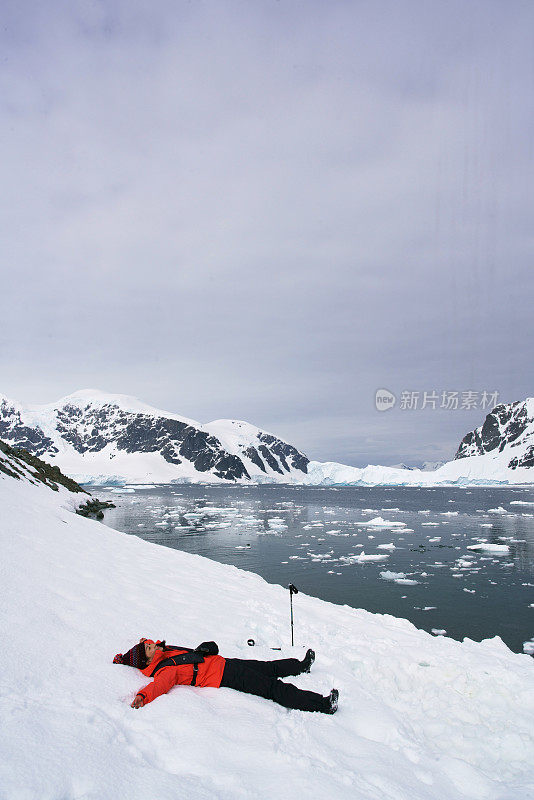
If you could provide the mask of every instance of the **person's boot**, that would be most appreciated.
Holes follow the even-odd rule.
[[[325,703],[324,713],[330,714],[334,714],[338,709],[338,701],[339,693],[337,689],[332,689],[328,697],[324,697]]]
[[[312,665],[315,659],[315,653],[312,649],[308,649],[306,654],[304,658],[301,663],[302,667],[301,673],[309,673]]]

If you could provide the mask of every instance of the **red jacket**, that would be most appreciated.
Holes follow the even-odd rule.
[[[162,694],[167,693],[174,685],[191,685],[194,669],[192,664],[184,664],[184,665],[164,667],[157,672],[153,680],[140,690],[137,694],[143,696],[145,705]],[[204,662],[198,664],[198,672],[195,686],[219,688],[221,682],[225,664],[225,660],[221,655],[204,656]],[[145,669],[139,670],[149,678],[158,663],[165,658],[187,652],[185,649],[157,650],[151,663]]]

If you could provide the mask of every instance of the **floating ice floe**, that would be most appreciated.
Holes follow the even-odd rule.
[[[387,543],[383,544],[379,544],[378,547],[380,549],[388,550],[392,550],[396,549],[396,546],[393,544],[395,543]]]
[[[466,549],[477,551],[481,551],[490,552],[498,554],[508,554],[510,549],[508,545],[501,544],[497,544],[485,542],[482,542],[474,545],[468,545]]]
[[[419,582],[413,579],[407,578],[405,573],[401,572],[383,571],[380,573],[380,577],[384,580],[391,581],[399,584],[406,585],[415,585],[419,583]]]
[[[435,636],[445,636],[447,632],[445,629],[438,629],[432,628],[431,631]]]
[[[387,528],[400,527],[404,528],[406,524],[400,521],[390,521],[386,520],[379,516],[370,520],[364,521],[363,520],[356,522],[356,524],[363,525],[367,527],[382,527]]]
[[[231,526],[233,524],[230,522],[212,522],[210,523],[204,523],[204,527],[208,529],[213,529],[226,528]]]
[[[390,555],[374,554],[367,554],[363,551],[359,554],[355,554],[341,557],[337,560],[341,563],[349,564],[356,563],[361,563],[386,560]]]
[[[307,554],[311,559],[312,562],[333,561],[333,551],[322,554],[315,554],[309,551]]]
[[[233,514],[231,515],[239,514],[239,510],[235,508],[231,507],[223,507],[205,506],[200,510],[205,514]]]
[[[517,500],[515,501],[510,501],[510,505],[517,505],[530,506],[534,506],[534,502]]]
[[[523,643],[523,652],[530,655],[534,656],[534,638],[530,640]]]
[[[441,524],[438,522],[427,522],[425,523],[421,523],[421,526],[425,526],[429,527],[432,526],[438,526]]]
[[[500,506],[496,508],[488,509],[487,513],[500,514],[507,514],[509,513],[506,509],[501,506]]]

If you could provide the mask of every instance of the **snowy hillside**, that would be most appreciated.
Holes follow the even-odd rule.
[[[247,423],[229,420],[221,420],[205,425],[181,416],[153,408],[125,395],[109,395],[93,389],[74,393],[52,404],[25,407],[14,401],[0,397],[0,438],[60,466],[62,470],[82,483],[137,482],[169,483],[173,481],[216,482],[284,481],[303,478],[309,460],[296,449],[274,436]]]
[[[0,474],[35,486],[42,485],[54,491],[60,491],[60,487],[67,490],[70,495],[82,495],[78,500],[78,505],[81,501],[83,496],[89,494],[73,480],[62,474],[57,466],[53,466],[32,455],[25,450],[15,449],[0,440]]]
[[[498,639],[461,643],[422,632],[404,620],[333,605],[300,593],[294,598],[296,647],[290,648],[288,591],[236,568],[146,542],[74,515],[71,495],[22,482],[0,472],[2,602],[0,616],[4,645],[0,651],[0,796],[5,800],[73,798],[115,800],[119,797],[202,800],[336,798],[343,800],[514,800],[533,796],[534,788],[534,659],[512,652]],[[177,687],[144,708],[133,711],[129,702],[147,679],[131,668],[111,663],[115,653],[124,651],[144,635],[192,645],[215,638],[224,656],[270,658],[302,653],[311,645],[318,655],[311,674],[291,679],[300,686],[325,693],[334,685],[340,690],[340,711],[333,717],[288,710],[260,698],[224,689]],[[252,650],[245,643],[250,636],[258,643]]]

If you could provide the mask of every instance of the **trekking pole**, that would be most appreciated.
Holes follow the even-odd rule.
[[[293,611],[292,598],[293,594],[298,594],[298,589],[293,583],[289,584],[290,598],[291,620],[291,645],[294,646],[293,625]]]

